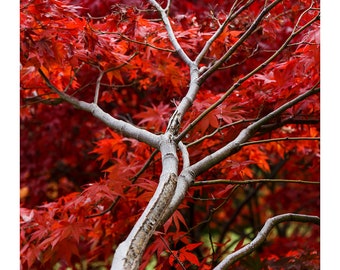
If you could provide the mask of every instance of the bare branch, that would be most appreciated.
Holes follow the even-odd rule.
[[[136,174],[131,180],[133,184],[139,177],[147,168],[151,163],[154,158],[159,151],[158,149],[155,149],[150,156],[146,162],[143,166]]]
[[[190,84],[189,89],[185,97],[183,98],[171,117],[168,124],[167,131],[172,131],[173,136],[176,136],[179,130],[182,119],[186,111],[191,107],[199,89],[199,85],[197,83],[198,76],[199,72],[196,64],[192,63],[190,67]],[[181,140],[176,140],[177,143]]]
[[[272,229],[278,224],[284,222],[292,221],[297,222],[306,222],[313,223],[320,226],[320,218],[316,216],[287,213],[289,214],[284,214],[272,217],[267,220],[261,231],[257,234],[256,238],[247,245],[229,255],[224,259],[222,260],[220,264],[215,267],[214,270],[219,270],[226,269],[234,263],[243,257],[248,255],[257,249],[266,239]]]
[[[243,180],[233,180],[217,179],[215,180],[209,180],[196,182],[192,185],[195,186],[199,186],[212,185],[221,184],[230,185],[228,184],[235,185],[243,185],[261,183],[286,183],[307,184],[312,184],[319,185],[320,183],[321,182],[308,181],[300,180],[280,179],[263,179]]]
[[[180,125],[182,118],[187,110],[192,104],[194,100],[199,89],[200,84],[198,77],[199,74],[198,69],[198,64],[200,60],[204,55],[209,48],[211,44],[221,33],[229,21],[233,20],[234,18],[250,5],[254,1],[249,1],[237,11],[229,16],[221,27],[215,35],[208,41],[203,50],[198,56],[194,62],[186,55],[181,47],[177,41],[173,32],[170,22],[168,18],[165,10],[154,0],[149,0],[156,8],[161,14],[168,33],[170,39],[176,50],[179,54],[182,59],[189,65],[190,69],[190,84],[188,92],[182,100],[174,113],[170,119],[168,126],[168,130],[172,130],[172,134],[176,134]],[[186,134],[182,133],[181,139]],[[176,138],[177,143],[180,139],[180,138]],[[270,10],[271,6],[265,10]],[[232,12],[233,8],[229,11]],[[168,8],[170,2],[168,2]],[[202,118],[204,117],[202,114]]]
[[[243,64],[255,55],[258,51],[259,46],[257,45],[255,49],[251,52],[252,53],[241,61],[237,62],[236,62],[227,66],[222,66],[217,69],[220,70],[225,70],[239,65]]]
[[[282,127],[287,124],[304,124],[313,125],[321,123],[319,119],[299,119],[292,117],[288,117],[288,118],[278,121],[278,122],[266,124],[261,126],[261,127],[259,130],[260,133],[266,133],[269,131]],[[298,115],[300,116],[303,118],[305,117],[302,115]]]
[[[209,113],[219,105],[236,89],[245,81],[269,64],[272,61],[286,48],[291,40],[309,26],[319,19],[319,15],[317,15],[303,26],[296,30],[296,26],[291,34],[282,45],[279,49],[274,52],[269,58],[254,69],[231,86],[222,97],[203,112],[193,121],[188,126],[188,127],[181,132],[176,138],[176,141],[180,141],[191,129]],[[217,69],[222,63],[221,61],[220,65],[215,64],[198,79],[197,83],[200,85],[203,81],[207,79],[208,75]],[[210,72],[211,69],[215,69],[214,70]]]
[[[290,101],[278,108],[259,120],[248,126],[248,127],[241,131],[237,138],[225,146],[218,150],[212,154],[204,158],[200,161],[190,167],[191,172],[195,174],[196,176],[202,173],[212,167],[225,158],[236,152],[240,149],[240,145],[250,139],[261,126],[290,107],[294,105],[303,100],[309,96],[317,93],[320,89],[315,87],[310,90],[304,93]]]
[[[190,162],[189,155],[187,148],[182,142],[179,142],[178,145],[180,150],[182,154],[183,162],[183,169],[184,169],[190,166]]]
[[[240,150],[240,145],[250,139],[261,126],[268,121],[292,106],[303,100],[309,96],[317,93],[321,89],[317,88],[313,88],[281,106],[266,116],[257,121],[250,125],[246,128],[242,130],[236,138],[225,146],[210,155],[205,157],[201,160],[194,164],[183,170],[179,176],[175,194],[162,219],[162,222],[165,222],[169,217],[177,208],[185,196],[186,192],[193,183],[195,178],[202,173],[208,170],[217,164],[224,159]]]
[[[211,221],[214,213],[216,213],[225,203],[229,201],[231,197],[239,187],[239,185],[237,185],[233,187],[233,188],[230,192],[226,198],[223,198],[223,202],[218,206],[214,208],[210,209],[209,213],[208,218],[197,224],[188,230],[186,234],[188,234],[193,230],[196,228],[200,227],[202,225]],[[196,199],[195,197],[194,199]]]
[[[201,61],[204,56],[207,52],[212,44],[221,34],[229,22],[236,18],[239,14],[252,4],[255,0],[250,0],[252,1],[249,1],[234,13],[233,12],[237,3],[237,1],[236,0],[230,10],[229,14],[225,21],[221,24],[219,28],[214,34],[206,43],[201,51],[197,57],[196,56],[195,63],[198,65]]]
[[[181,101],[177,108],[170,118],[167,128],[167,132],[169,132],[173,135],[177,135],[183,116],[188,109],[192,104],[194,100],[199,89],[199,85],[197,84],[198,74],[199,74],[198,69],[198,65],[190,59],[181,46],[178,42],[173,31],[172,27],[167,14],[169,10],[170,4],[170,0],[168,1],[166,9],[164,9],[154,0],[148,0],[160,13],[166,29],[170,40],[174,47],[176,51],[184,62],[190,67],[190,84],[189,89],[185,97]]]
[[[98,104],[99,92],[101,84],[101,82],[103,75],[107,73],[121,68],[126,65],[127,65],[127,63],[131,61],[138,53],[134,53],[133,55],[129,57],[129,59],[125,62],[117,66],[112,67],[107,69],[107,70],[102,71],[99,67],[97,67],[100,72],[96,82],[95,94],[94,101],[95,104]]]
[[[165,48],[158,47],[152,44],[148,43],[145,40],[144,42],[132,39],[125,35],[121,33],[117,32],[105,31],[92,28],[94,27],[89,26],[93,32],[95,32],[99,34],[106,34],[117,35],[122,38],[130,42],[146,46],[150,47],[157,50],[169,52],[175,52],[177,51]]]
[[[174,253],[166,242],[164,238],[161,235],[160,238],[166,247],[169,251],[174,257],[177,261],[181,267],[182,269],[186,270],[185,266],[183,264],[178,256]]]
[[[200,76],[199,83],[201,84],[216,70],[226,61],[230,58],[230,57],[243,42],[254,32],[259,24],[268,12],[273,8],[280,2],[283,0],[276,0],[270,4],[265,8],[262,11],[254,21],[250,27],[248,29],[231,48],[218,60],[206,71]]]
[[[167,3],[167,7],[166,5],[165,11],[168,15],[169,13],[171,4],[171,0],[168,0]]]
[[[266,143],[282,141],[290,141],[307,140],[316,140],[320,141],[320,137],[286,137],[284,138],[274,138],[270,139],[262,140],[247,142],[240,144],[240,147],[256,144]]]
[[[130,42],[131,42],[142,45],[150,47],[154,49],[162,51],[175,53],[176,51],[172,49],[162,48],[146,42],[147,41],[141,42],[143,41],[138,41],[130,38],[120,33],[104,32],[105,33],[114,34],[118,35],[124,39]]]
[[[189,147],[191,147],[195,145],[200,143],[206,139],[213,137],[213,136],[219,132],[220,132],[224,129],[230,127],[240,124],[248,122],[253,122],[257,120],[258,119],[247,119],[245,120],[243,119],[229,124],[227,124],[215,129],[213,132],[204,136],[203,136],[195,141],[192,142],[187,144],[186,146]]]
[[[203,136],[195,141],[191,142],[187,144],[186,145],[187,148],[191,147],[200,143],[206,139],[210,138],[217,134],[218,132],[222,132],[223,129],[247,122],[254,122],[259,119],[256,118],[252,119],[244,119],[228,124],[219,127],[209,134]],[[281,121],[278,123],[266,125],[261,126],[260,130],[262,133],[263,129],[267,129],[271,130],[277,128],[289,123],[300,124],[314,124],[319,122],[319,120],[298,120],[290,117],[288,119]],[[284,138],[276,138],[272,139],[255,141],[251,142],[247,142],[240,145],[241,147],[246,145],[262,143],[278,141],[291,140],[320,140],[320,138],[318,137],[286,137]]]
[[[94,104],[98,104],[98,102],[100,87],[101,81],[104,74],[104,72],[99,68],[98,68],[100,72],[96,82],[95,94],[94,99]]]
[[[167,14],[167,10],[162,8],[155,0],[149,0],[149,1],[158,11],[160,13],[166,29],[168,33],[169,38],[174,47],[176,51],[184,62],[188,64],[190,67],[193,62],[184,51],[178,42],[173,31],[172,27]],[[169,1],[168,4],[170,3]]]
[[[103,122],[109,127],[127,137],[133,138],[139,141],[146,143],[151,146],[159,149],[160,140],[160,136],[154,134],[146,130],[136,127],[129,123],[115,118],[110,115],[102,110],[97,104],[93,103],[88,103],[77,99],[61,91],[54,86],[40,68],[38,71],[47,85],[52,91],[60,96],[64,100],[75,106],[77,108],[91,113],[97,118]]]
[[[83,66],[84,64],[85,63],[81,63],[79,67],[75,70],[73,76],[71,77],[69,82],[67,86],[65,87],[64,92],[67,92],[69,88],[72,84],[77,74]]]
[[[166,210],[172,199],[176,189],[177,183],[178,165],[177,148],[172,138],[172,133],[167,133],[160,136],[160,143],[159,147],[162,157],[162,172],[159,179],[159,183],[156,190],[145,209],[128,236],[123,242],[119,244],[114,256],[111,268],[112,270],[121,269],[138,269],[139,265],[146,247],[155,230],[162,222],[162,218]]]
[[[160,223],[161,222],[161,218],[167,206],[171,200],[177,181],[177,175],[171,173],[160,178],[160,183],[155,192],[148,205],[125,241],[121,242],[116,250],[111,267],[111,270],[122,269],[127,269],[131,270],[138,269],[141,259],[149,240]]]

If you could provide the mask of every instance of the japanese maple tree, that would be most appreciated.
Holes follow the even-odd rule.
[[[21,225],[20,240],[22,269],[150,269],[288,269],[319,269],[319,243],[320,101],[320,12],[319,1],[303,0],[160,1],[152,0],[99,1],[79,0],[22,0],[20,6],[20,44],[21,78],[20,82],[21,158]]]

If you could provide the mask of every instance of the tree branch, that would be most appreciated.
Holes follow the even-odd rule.
[[[139,268],[141,259],[149,240],[160,223],[162,214],[171,200],[177,181],[177,175],[171,173],[162,178],[162,177],[155,193],[151,199],[146,209],[144,210],[142,215],[134,226],[126,240],[120,243],[114,255],[113,261],[111,266],[111,270],[124,269],[134,270]]]
[[[303,100],[309,96],[316,93],[321,89],[313,87],[314,88],[304,93],[290,101],[286,103],[269,114],[250,125],[246,128],[242,130],[238,136],[232,141],[225,146],[210,155],[205,157],[201,160],[194,164],[183,170],[179,176],[175,194],[174,194],[173,198],[162,219],[162,222],[165,222],[177,208],[185,196],[186,192],[193,183],[195,178],[202,173],[208,170],[227,157],[240,150],[240,145],[250,139],[254,134],[262,125],[287,109],[292,106]]]
[[[315,140],[320,141],[320,137],[286,137],[284,138],[275,138],[262,140],[246,142],[241,144],[240,143],[240,147],[257,144],[266,143],[282,141],[291,141],[308,140]]]
[[[309,124],[307,125],[319,124],[320,122],[320,120],[316,119],[297,119],[292,117],[288,117],[288,118],[278,121],[274,123],[270,123],[262,126],[261,127],[258,132],[262,133],[266,133],[275,129],[282,127],[287,124]]]
[[[178,256],[174,253],[170,247],[166,242],[164,238],[161,235],[160,238],[167,249],[174,257],[177,261],[181,267],[182,269],[186,270],[185,266],[183,264]]]
[[[104,74],[104,73],[98,66],[99,72],[100,72],[98,77],[96,81],[95,95],[94,98],[94,104],[98,104],[99,94],[101,81]]]
[[[95,31],[101,34],[108,34],[117,35],[125,40],[129,41],[130,42],[149,47],[157,50],[162,51],[168,52],[175,53],[176,51],[172,49],[162,48],[149,43],[145,41],[140,41],[132,39],[125,35],[121,33],[117,32],[112,32],[96,30],[95,29],[92,31]]]
[[[228,17],[226,19],[216,32],[214,34],[206,43],[201,51],[198,55],[195,60],[195,63],[198,65],[201,61],[204,56],[207,52],[212,44],[221,34],[229,22],[236,18],[239,14],[252,4],[255,0],[250,0],[252,1],[249,1],[235,12],[236,13],[232,13],[237,2],[236,0],[230,10]]]
[[[154,0],[149,0],[149,1],[158,11],[160,13],[166,29],[168,33],[169,38],[174,47],[176,51],[184,62],[188,64],[190,66],[192,63],[193,62],[184,51],[178,42],[172,29],[171,24],[168,17],[167,13],[170,3],[170,1],[169,1],[166,9],[164,9]]]
[[[177,183],[178,167],[177,146],[173,140],[173,135],[167,131],[165,134],[160,136],[160,142],[159,147],[162,157],[162,172],[159,179],[159,183],[156,190],[145,209],[128,236],[123,242],[119,244],[114,256],[111,268],[112,270],[121,269],[127,269],[131,270],[138,269],[146,247],[149,241],[157,227],[162,224],[162,218],[172,199],[176,189]]]
[[[264,124],[284,111],[289,108],[311,95],[317,93],[320,89],[315,87],[310,90],[304,93],[283,105],[262,118],[245,128],[240,133],[234,140],[212,154],[204,158],[200,161],[190,167],[190,169],[196,176],[204,172],[212,167],[218,163],[222,160],[239,150],[242,143],[244,143],[253,136],[258,129]]]
[[[257,235],[254,240],[247,245],[229,255],[218,264],[213,270],[219,270],[226,269],[234,263],[243,257],[250,254],[258,248],[266,239],[270,232],[276,225],[280,223],[289,221],[300,222],[308,222],[313,223],[320,226],[320,218],[316,216],[304,215],[290,213],[284,214],[273,217],[268,219],[265,224],[261,230]]]
[[[229,201],[231,197],[239,187],[239,185],[237,185],[233,187],[233,188],[230,192],[226,198],[223,198],[223,202],[218,206],[214,208],[210,209],[208,216],[209,217],[200,222],[188,230],[186,234],[188,234],[193,230],[201,226],[202,225],[207,223],[211,221],[214,214],[215,213],[224,205],[225,205],[225,203]]]
[[[102,110],[97,104],[93,103],[88,103],[77,99],[61,91],[54,86],[40,68],[38,71],[49,88],[63,99],[77,108],[91,113],[97,118],[103,122],[109,127],[127,137],[133,138],[139,141],[146,143],[151,146],[159,149],[160,140],[160,136],[154,134],[146,130],[136,127],[129,123],[115,118],[110,115]]]
[[[243,180],[233,180],[219,179],[215,179],[217,180],[213,180],[199,181],[194,183],[193,186],[201,186],[210,185],[223,184],[230,185],[228,184],[237,185],[243,185],[261,183],[290,183],[305,184],[309,184],[320,185],[320,182],[310,181],[299,180],[281,179],[263,179]]]
[[[199,72],[197,63],[193,62],[184,51],[180,44],[178,42],[176,38],[170,23],[168,16],[171,1],[170,0],[167,2],[167,6],[164,10],[155,0],[148,0],[158,11],[160,13],[166,29],[171,43],[172,43],[176,51],[179,55],[182,60],[189,66],[190,70],[190,84],[189,89],[185,97],[183,98],[173,114],[170,119],[167,127],[167,131],[170,131],[173,135],[177,135],[183,116],[188,109],[192,104],[194,100],[199,89],[197,82]],[[179,143],[179,140],[175,141]]]
[[[155,156],[159,151],[160,150],[155,149],[150,156],[146,162],[141,169],[137,172],[135,176],[134,176],[130,179],[132,184],[136,182],[136,181],[139,177],[146,169],[148,167]],[[86,216],[84,217],[88,218],[91,218],[104,215],[106,213],[112,210],[119,201],[121,198],[121,196],[117,195],[117,196],[108,208],[99,213],[94,214]],[[130,190],[131,186],[126,186],[123,191],[125,195],[129,190]]]
[[[244,119],[228,124],[224,125],[215,129],[212,133],[205,135],[195,141],[192,142],[187,144],[186,146],[189,147],[191,147],[195,145],[200,143],[206,139],[213,137],[215,134],[221,131],[226,128],[240,124],[248,122],[253,122],[257,120],[258,119]]]
[[[319,19],[319,15],[317,15],[303,26],[297,30],[297,24],[290,35],[278,50],[275,51],[269,58],[236,82],[227,90],[223,96],[203,112],[193,121],[188,126],[188,127],[181,132],[176,138],[176,141],[180,141],[192,128],[196,126],[198,122],[202,120],[202,119],[219,105],[236,89],[244,82],[251,77],[256,73],[265,67],[279,55],[288,45],[291,40],[314,22]],[[208,77],[212,72],[209,71],[214,68],[214,72],[223,62],[219,63],[217,62],[202,75],[197,79],[197,84],[201,85]]]
[[[265,8],[264,8],[251,25],[247,30],[231,48],[218,60],[206,71],[200,76],[199,83],[201,84],[216,70],[226,61],[230,58],[230,57],[236,50],[257,28],[257,27],[262,20],[269,11],[273,8],[280,2],[283,0],[276,0],[270,4]]]
[[[178,145],[180,150],[182,154],[183,164],[183,169],[184,169],[190,166],[190,162],[189,155],[187,148],[182,142],[179,142]]]
[[[101,82],[103,75],[107,73],[121,68],[129,63],[138,53],[135,53],[131,55],[127,61],[117,66],[112,67],[105,70],[101,70],[98,66],[97,68],[99,71],[100,72],[96,82],[95,94],[94,101],[95,104],[98,104],[99,94],[99,93]]]

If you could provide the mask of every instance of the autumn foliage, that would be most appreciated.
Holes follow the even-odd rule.
[[[96,104],[110,116],[148,131],[158,136],[167,132],[170,118],[192,85],[192,71],[176,47],[153,1],[22,0],[20,6],[20,59],[21,63],[20,112],[21,227],[20,240],[22,269],[109,269],[116,248],[126,238],[155,192],[162,172],[163,157],[159,150],[137,137],[125,136],[125,131],[111,128],[105,122],[65,100],[63,93],[75,100]],[[319,216],[320,130],[319,82],[320,78],[320,43],[319,2],[310,0],[258,1],[183,1],[171,1],[168,16],[174,36],[187,57],[193,61],[229,17],[226,25],[199,60],[199,90],[192,103],[181,119],[179,130],[173,133],[187,149],[191,164],[195,164],[231,143],[248,127],[302,95],[301,100],[262,123],[251,136],[213,166],[201,167],[179,206],[165,223],[157,228],[145,250],[139,269],[212,269],[225,257],[253,240],[268,218],[285,213]],[[229,269],[288,269],[319,269],[319,226],[308,223],[287,222],[277,225],[264,243],[250,255],[238,260]],[[178,176],[187,165],[185,158],[179,154]],[[166,1],[160,1],[161,8],[167,6]],[[269,4],[274,7],[264,13]]]

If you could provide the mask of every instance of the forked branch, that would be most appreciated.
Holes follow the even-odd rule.
[[[290,35],[278,50],[277,50],[265,61],[259,65],[243,77],[236,82],[227,90],[223,96],[208,108],[204,111],[193,121],[177,136],[176,140],[179,141],[193,128],[208,114],[218,106],[224,102],[228,96],[244,82],[265,67],[277,57],[289,44],[294,37],[295,37],[316,21],[319,20],[319,14],[302,26],[298,30],[297,23]],[[201,85],[210,75],[214,71],[223,64],[225,60],[223,61],[218,61],[210,68],[203,74],[197,79],[197,84]],[[229,52],[232,48],[225,54],[229,54]]]
[[[129,123],[115,118],[109,114],[103,111],[98,105],[94,103],[90,103],[83,101],[77,99],[56,88],[51,82],[41,69],[37,70],[41,76],[46,84],[53,92],[57,94],[65,101],[71,104],[77,108],[91,113],[97,118],[103,122],[109,127],[127,137],[133,138],[139,141],[146,143],[151,146],[159,149],[160,140],[160,136],[154,134],[146,130],[137,127]]]
[[[195,63],[198,65],[211,46],[214,41],[220,36],[225,28],[228,24],[230,22],[234,19],[243,11],[251,5],[255,0],[250,0],[236,11],[234,12],[233,12],[235,8],[237,1],[235,1],[235,2],[230,10],[229,14],[226,19],[220,26],[219,28],[213,35],[206,43],[201,51],[198,55],[195,60]]]
[[[260,127],[268,121],[299,102],[314,94],[318,93],[320,89],[315,87],[310,90],[293,99],[270,113],[266,116],[258,120],[241,131],[237,137],[232,141],[223,147],[211,154],[205,157],[196,163],[184,169],[179,176],[178,182],[174,196],[171,202],[162,219],[162,222],[165,222],[172,214],[177,208],[184,198],[188,189],[193,183],[196,177],[204,172],[205,172],[226,158],[239,151],[241,144],[247,142],[256,132]]]
[[[262,20],[270,11],[272,9],[280,2],[282,2],[282,0],[276,0],[263,9],[251,25],[247,30],[231,48],[219,59],[203,74],[201,75],[200,80],[200,84],[202,83],[216,70],[225,62],[227,61],[240,45],[244,43],[244,42],[256,29],[259,24]]]
[[[240,133],[234,140],[212,154],[204,158],[200,161],[189,167],[196,176],[206,171],[227,157],[236,152],[240,149],[242,143],[247,142],[256,132],[261,126],[294,105],[314,94],[318,93],[320,89],[315,87],[310,90],[291,100],[262,118],[245,128]]]
[[[176,51],[184,62],[188,64],[190,66],[193,62],[185,52],[178,42],[172,29],[170,21],[167,13],[169,8],[168,4],[166,10],[162,8],[159,3],[158,3],[154,0],[149,0],[149,1],[157,10],[160,13],[166,29],[170,40],[174,47]],[[170,0],[168,3],[170,4]]]

